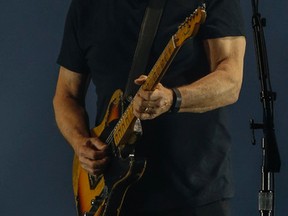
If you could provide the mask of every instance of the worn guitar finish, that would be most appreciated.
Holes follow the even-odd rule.
[[[78,158],[74,155],[73,170],[73,186],[77,210],[79,215],[104,216],[116,216],[120,215],[121,207],[127,191],[131,185],[139,180],[145,171],[146,165],[146,160],[142,160],[135,157],[134,145],[131,140],[135,134],[133,129],[136,118],[133,114],[133,99],[128,105],[126,109],[123,109],[122,90],[116,90],[111,98],[105,115],[100,125],[91,130],[93,136],[96,136],[109,145],[111,150],[111,160],[108,167],[102,176],[96,177],[89,174],[80,166]],[[205,5],[197,8],[193,14],[189,17],[179,26],[178,30],[172,37],[150,72],[145,82],[140,88],[147,90],[152,90],[160,81],[173,59],[177,52],[187,39],[195,35],[199,28],[200,24],[204,22],[206,17]]]

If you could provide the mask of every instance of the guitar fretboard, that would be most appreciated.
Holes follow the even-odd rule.
[[[147,79],[144,84],[143,83],[141,87],[139,87],[145,90],[153,90],[154,87],[158,84],[165,73],[177,52],[179,48],[180,47],[176,47],[174,40],[176,38],[172,37],[166,46],[164,50],[151,70],[148,75]],[[114,129],[114,140],[116,147],[120,144],[122,139],[125,135],[128,129],[131,125],[131,124],[135,122],[136,118],[133,113],[133,99],[132,101],[127,108],[119,120],[117,124]]]

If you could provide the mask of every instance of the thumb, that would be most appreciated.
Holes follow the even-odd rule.
[[[90,145],[94,147],[98,150],[105,150],[107,148],[107,144],[106,144],[103,142],[98,138],[96,137],[92,137],[94,138],[90,138]]]
[[[138,85],[141,85],[146,81],[147,77],[146,75],[142,75],[133,81],[135,82],[134,83]]]

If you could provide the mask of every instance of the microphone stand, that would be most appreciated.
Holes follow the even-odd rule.
[[[269,73],[268,61],[263,28],[266,24],[266,20],[263,18],[261,18],[261,14],[258,11],[258,0],[251,0],[253,12],[252,23],[254,31],[254,38],[257,61],[259,73],[259,78],[261,86],[260,98],[263,106],[263,123],[255,123],[253,119],[250,120],[250,127],[252,131],[253,137],[252,143],[254,146],[256,142],[255,139],[254,130],[259,129],[263,129],[262,148],[262,155],[261,182],[261,189],[258,195],[258,203],[259,211],[261,216],[274,216],[274,172],[280,172],[280,168],[281,164],[280,157],[277,145],[274,127],[273,110],[273,103],[276,99],[276,93],[272,91]]]

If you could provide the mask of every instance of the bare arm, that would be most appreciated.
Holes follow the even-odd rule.
[[[182,96],[182,103],[180,111],[191,112],[203,112],[211,110],[234,103],[238,100],[239,95],[242,83],[244,54],[245,50],[245,37],[227,37],[225,38],[213,39],[205,41],[206,52],[210,61],[211,73],[199,80],[189,85],[180,87],[179,89]]]
[[[53,102],[55,114],[56,121],[59,128],[61,132],[66,139],[72,146],[77,153],[77,147],[78,147],[77,143],[84,137],[89,137],[88,121],[87,120],[86,112],[84,108],[84,85],[86,81],[86,76],[72,72],[65,68],[61,66],[59,73],[59,75],[55,94]]]
[[[107,159],[105,152],[106,148],[106,145],[96,138],[91,138],[89,132],[88,119],[84,105],[87,76],[73,72],[61,66],[60,70],[55,95],[53,101],[56,121],[59,128],[64,137],[70,143],[79,159],[81,166],[89,172],[93,174],[98,174],[106,163]]]
[[[190,112],[201,113],[231,104],[237,101],[241,87],[243,72],[243,65],[246,41],[244,37],[229,37],[205,40],[204,45],[206,50],[207,56],[210,62],[211,73],[197,81],[185,86],[178,87],[182,97],[180,112]],[[140,91],[136,97],[134,103],[134,114],[141,119],[152,119],[169,110],[173,99],[171,90],[166,88],[159,84],[154,91]],[[140,84],[145,81],[145,77],[141,77],[135,81]],[[145,107],[150,107],[149,109],[145,111]]]

